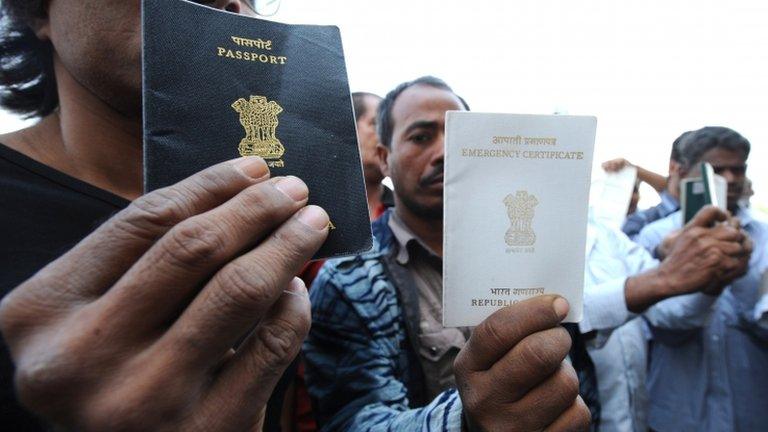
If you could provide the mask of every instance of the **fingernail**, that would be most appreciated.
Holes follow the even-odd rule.
[[[253,156],[239,158],[234,165],[246,175],[255,179],[259,179],[269,174],[269,168],[262,158]]]
[[[308,206],[301,210],[298,215],[298,220],[311,228],[318,230],[324,230],[328,228],[329,218],[326,212],[320,207],[312,205],[313,206]]]
[[[283,291],[286,294],[298,297],[308,297],[308,292],[305,284],[302,280],[298,278],[294,278],[287,289]]]
[[[555,311],[558,316],[561,320],[565,318],[568,314],[569,310],[569,304],[563,297],[559,297],[554,300],[553,305]]]
[[[308,189],[305,183],[298,178],[293,176],[288,176],[279,180],[275,185],[275,187],[295,201],[302,201],[308,197]]]

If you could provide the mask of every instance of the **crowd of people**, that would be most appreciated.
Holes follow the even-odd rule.
[[[570,306],[559,296],[541,296],[501,309],[473,329],[442,327],[443,186],[445,111],[471,108],[446,82],[430,75],[400,84],[383,98],[370,93],[354,93],[353,100],[374,238],[374,249],[359,256],[308,263],[329,233],[326,211],[307,204],[309,190],[297,177],[273,177],[261,158],[247,157],[218,164],[169,187],[142,195],[140,2],[81,0],[3,0],[0,36],[0,107],[40,120],[29,128],[0,136],[0,296],[1,364],[0,423],[5,431],[66,430],[509,431],[768,431],[768,303],[768,227],[749,210],[750,187],[746,174],[751,142],[732,129],[712,126],[685,132],[672,143],[667,177],[638,167],[638,178],[660,193],[660,205],[638,211],[636,198],[621,231],[590,217],[587,236],[583,321],[563,325]],[[706,206],[686,225],[680,213],[680,181],[697,175],[700,162],[708,162],[728,183],[727,210]],[[230,12],[253,14],[250,1],[205,2]],[[607,171],[617,171],[631,163],[619,158],[603,165]],[[384,177],[391,178],[393,190],[381,185]]]

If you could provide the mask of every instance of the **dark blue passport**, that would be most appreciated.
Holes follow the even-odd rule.
[[[142,16],[143,28],[144,177],[146,192],[173,184],[211,165],[241,156],[258,155],[266,160],[274,176],[295,175],[309,186],[309,203],[321,206],[329,213],[332,225],[329,238],[314,258],[323,258],[356,254],[369,250],[372,244],[365,189],[346,69],[339,30],[332,26],[290,25],[237,15],[182,0],[143,0]]]

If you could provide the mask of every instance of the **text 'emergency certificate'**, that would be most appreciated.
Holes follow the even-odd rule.
[[[566,321],[575,322],[581,320],[589,189],[597,118],[580,116],[495,114],[450,111],[446,114],[445,167],[444,260],[443,322],[445,326],[474,326],[502,307],[539,295],[557,294],[566,298],[572,307]]]

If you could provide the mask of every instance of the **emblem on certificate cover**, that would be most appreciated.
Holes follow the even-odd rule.
[[[269,167],[284,167],[284,163],[281,159],[285,152],[285,148],[277,137],[276,132],[279,123],[278,116],[284,109],[275,101],[268,101],[266,97],[251,95],[249,99],[241,98],[234,102],[231,106],[240,116],[240,122],[245,130],[245,136],[240,142],[238,149],[241,156],[258,156],[264,158]]]
[[[510,220],[511,225],[505,235],[505,240],[508,245],[514,247],[523,247],[535,245],[536,239],[536,235],[533,229],[532,225],[535,214],[535,208],[538,204],[538,199],[526,191],[518,191],[513,195],[511,194],[506,196],[504,203],[507,207],[507,214]]]

